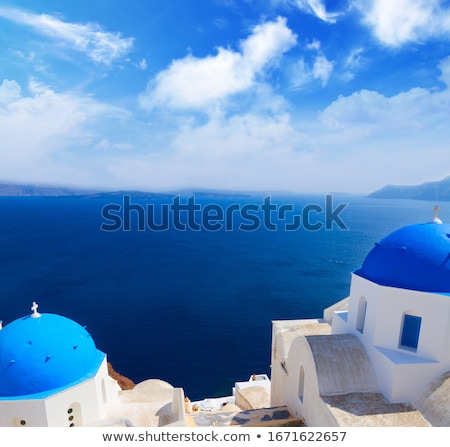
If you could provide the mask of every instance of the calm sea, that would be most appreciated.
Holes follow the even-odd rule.
[[[311,204],[310,222],[314,224],[324,223],[325,196],[279,196],[271,197],[271,203],[296,207],[285,215],[285,221],[277,220],[274,211],[270,221],[276,225],[276,232],[262,227],[254,231],[240,231],[236,219],[233,231],[177,230],[172,226],[166,231],[138,230],[138,212],[130,212],[130,231],[101,231],[101,224],[112,224],[102,214],[105,204],[122,204],[122,198],[97,199],[28,197],[0,197],[0,318],[5,324],[29,313],[32,301],[39,302],[39,311],[64,315],[87,327],[99,349],[105,352],[116,370],[136,382],[149,378],[160,378],[183,388],[191,400],[230,394],[234,381],[245,380],[253,373],[270,373],[271,320],[280,319],[316,318],[322,316],[323,309],[348,295],[351,271],[358,268],[375,242],[400,226],[430,220],[435,202],[371,199],[348,195],[333,195],[333,207],[348,204],[338,215],[349,229],[343,230],[336,225],[331,229],[285,231],[285,224]],[[199,197],[194,200],[203,207],[210,205],[225,210],[231,205],[262,205],[264,196],[232,197]],[[131,197],[131,203],[145,207],[150,202],[156,211],[169,199],[139,200]],[[440,203],[442,220],[450,222],[450,202]]]

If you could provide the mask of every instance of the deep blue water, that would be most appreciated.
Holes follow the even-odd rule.
[[[434,202],[372,199],[346,195],[334,195],[334,207],[343,202],[349,204],[339,215],[349,230],[332,229],[285,231],[283,222],[276,222],[277,232],[261,228],[256,231],[178,231],[172,227],[166,231],[137,230],[137,213],[131,214],[131,231],[101,231],[101,225],[109,222],[102,215],[102,210],[112,199],[51,198],[39,197],[0,197],[0,318],[5,324],[30,312],[31,301],[39,302],[39,311],[64,315],[86,326],[100,350],[104,351],[117,371],[137,382],[150,378],[161,378],[176,386],[181,386],[192,400],[229,394],[235,380],[246,380],[251,373],[270,373],[271,320],[280,319],[316,318],[322,316],[323,309],[348,295],[351,271],[360,266],[365,256],[377,240],[400,226],[430,220]],[[272,196],[272,203],[295,205],[297,212],[309,203],[324,206],[325,196]],[[202,206],[213,203],[224,209],[231,204],[261,204],[263,196],[240,198],[196,198]],[[440,203],[442,220],[450,222],[450,202]],[[325,222],[322,214],[312,212],[312,223]],[[160,199],[153,202],[156,210],[169,201]],[[131,198],[133,203],[145,205],[148,201]]]

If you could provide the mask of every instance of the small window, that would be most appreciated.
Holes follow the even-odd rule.
[[[357,317],[356,322],[356,329],[361,333],[363,333],[365,322],[367,307],[367,302],[365,297],[361,296],[359,300]]]
[[[400,347],[405,348],[412,350],[417,350],[420,331],[422,317],[409,314],[404,314],[403,321],[403,325],[401,335]]]
[[[304,394],[304,383],[305,377],[304,368],[302,365],[300,368],[299,375],[298,394],[299,399],[303,404]]]

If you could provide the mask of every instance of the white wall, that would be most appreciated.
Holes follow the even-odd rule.
[[[337,317],[333,319],[332,333],[352,333],[362,341],[375,368],[382,392],[389,400],[396,402],[409,402],[419,390],[443,372],[450,369],[449,339],[450,329],[449,319],[450,311],[450,297],[443,295],[381,286],[353,274],[351,284],[349,308],[346,322]],[[400,340],[404,312],[422,317],[418,346],[416,351],[400,347]],[[356,329],[359,302],[362,296],[366,299],[367,307],[363,334]]]
[[[305,337],[301,336],[295,338],[290,345],[290,348],[287,353],[280,333],[277,342],[277,358],[272,358],[272,363],[271,382],[272,386],[271,393],[271,406],[276,406],[287,405],[291,410],[294,416],[298,418],[304,417],[308,426],[337,426],[336,420],[331,414],[326,406],[320,396],[317,378],[316,369],[310,348]],[[299,393],[300,371],[303,366],[304,376],[303,399],[300,400]],[[283,361],[284,368],[280,365]]]
[[[333,311],[331,336],[342,334],[352,334],[360,340],[367,355],[367,369],[370,362],[377,377],[368,382],[372,392],[380,391],[390,402],[411,402],[418,393],[439,376],[450,369],[450,297],[446,295],[392,288],[379,285],[353,274],[349,299],[324,311],[325,320]],[[307,330],[302,329],[302,324],[306,326],[311,320],[298,320],[296,321],[274,322],[272,338],[271,406],[288,405],[296,417],[304,417],[307,425],[322,426],[337,426],[336,421],[320,397],[323,392],[320,388],[316,360],[307,339]],[[403,316],[406,312],[422,317],[417,350],[406,349],[400,346]],[[357,330],[358,311],[361,296],[367,304],[363,331]],[[344,355],[346,361],[353,364],[360,360]],[[303,382],[302,400],[299,396],[299,388]],[[304,380],[300,380],[300,369],[303,368]],[[336,393],[345,392],[337,387]],[[337,366],[336,371],[343,370]]]
[[[45,402],[42,400],[15,400],[3,401],[0,401],[0,426],[5,427],[47,427],[47,421],[45,409]],[[24,421],[24,426],[19,422]]]
[[[21,420],[26,421],[26,426],[41,427],[68,427],[72,424],[76,426],[88,424],[99,420],[103,418],[109,405],[118,401],[118,392],[119,388],[116,382],[108,376],[106,358],[105,358],[95,377],[43,399],[14,400],[0,401],[0,426],[13,426],[19,424]]]

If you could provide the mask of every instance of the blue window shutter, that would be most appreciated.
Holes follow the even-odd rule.
[[[401,340],[401,346],[410,348],[417,349],[420,330],[421,322],[421,317],[405,314],[404,317],[402,333]]]

